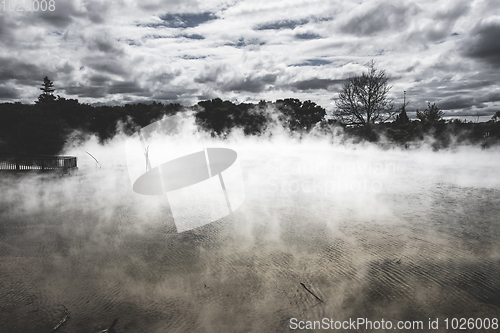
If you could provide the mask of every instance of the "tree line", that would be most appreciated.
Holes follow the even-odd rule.
[[[113,138],[117,133],[119,123],[126,134],[132,134],[138,129],[166,116],[187,110],[194,111],[198,127],[214,136],[223,138],[236,129],[240,130],[246,135],[271,135],[276,126],[280,126],[292,135],[303,135],[313,132],[317,135],[334,135],[342,127],[343,138],[358,141],[382,142],[405,146],[421,141],[426,137],[433,137],[433,146],[437,149],[460,143],[473,143],[485,147],[500,142],[500,111],[487,123],[475,123],[457,120],[443,121],[444,113],[434,104],[429,103],[426,109],[416,113],[418,120],[410,120],[406,113],[407,102],[395,109],[393,100],[388,98],[390,87],[384,71],[376,69],[372,61],[367,72],[346,81],[336,101],[337,109],[332,118],[327,119],[325,109],[310,100],[302,101],[294,98],[238,104],[218,98],[202,101],[191,107],[185,107],[176,103],[166,104],[154,102],[147,104],[142,103],[119,106],[94,106],[55,95],[54,83],[46,76],[41,87],[42,92],[35,104],[9,103],[0,104],[0,152],[32,154],[59,154],[72,133],[95,134],[102,143]]]

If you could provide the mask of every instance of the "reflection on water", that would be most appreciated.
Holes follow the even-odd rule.
[[[164,198],[138,197],[129,188],[125,172],[116,169],[84,170],[70,177],[1,176],[2,193],[0,212],[0,332],[49,332],[64,315],[64,304],[71,314],[58,332],[97,332],[108,327],[117,318],[116,332],[290,332],[290,318],[305,320],[364,318],[375,320],[421,320],[427,323],[429,318],[492,318],[500,314],[500,225],[500,187],[480,180],[490,177],[476,166],[477,181],[464,174],[462,167],[455,163],[417,162],[403,153],[382,153],[370,156],[369,163],[397,163],[397,168],[390,174],[371,172],[332,175],[310,171],[292,173],[289,168],[254,161],[251,151],[241,161],[246,183],[247,201],[236,213],[217,222],[178,234]],[[383,185],[378,191],[355,191],[340,187],[328,194],[309,188],[289,187],[291,179],[301,184],[305,181],[323,181],[329,177],[340,183],[351,177]],[[346,154],[335,161],[358,163],[363,156]],[[302,283],[323,302],[319,301],[302,287]],[[296,166],[296,157],[289,156],[289,162]],[[275,187],[277,178],[285,187]]]

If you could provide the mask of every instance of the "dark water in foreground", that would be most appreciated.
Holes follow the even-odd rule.
[[[247,200],[240,210],[225,219],[178,235],[163,198],[139,198],[130,192],[121,170],[94,170],[63,178],[1,176],[2,195],[0,213],[0,332],[49,332],[64,315],[63,303],[71,314],[58,332],[97,332],[108,327],[118,317],[117,332],[289,332],[291,318],[306,320],[365,318],[372,320],[422,320],[427,327],[429,318],[485,318],[500,318],[500,189],[496,186],[478,186],[451,176],[457,173],[453,166],[442,166],[431,173],[422,171],[412,162],[401,162],[393,174],[380,179],[384,187],[377,193],[340,191],[329,195],[279,190],[267,179],[255,179],[247,172]],[[242,168],[266,174],[266,169],[243,159]],[[324,302],[319,301],[302,287],[302,283]],[[309,179],[316,176],[300,174],[298,178]]]

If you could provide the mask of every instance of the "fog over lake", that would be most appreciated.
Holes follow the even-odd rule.
[[[178,233],[165,196],[145,196],[134,193],[129,180],[121,136],[101,146],[91,137],[83,145],[69,144],[65,152],[78,156],[79,170],[69,175],[30,174],[24,175],[0,174],[0,332],[49,332],[64,316],[64,305],[71,314],[57,332],[97,332],[107,328],[117,318],[116,332],[289,332],[291,318],[302,320],[365,318],[372,320],[424,321],[426,332],[429,319],[440,319],[439,331],[446,331],[442,325],[445,318],[498,318],[500,311],[500,205],[499,150],[463,146],[436,152],[426,146],[409,150],[385,149],[367,144],[340,143],[337,139],[315,138],[292,139],[279,133],[270,137],[250,138],[235,134],[224,141],[204,138],[203,146],[229,147],[237,152],[244,180],[246,199],[242,206],[229,216],[196,229]],[[185,130],[169,141],[179,149],[200,139]],[[99,162],[94,161],[86,152],[90,152]]]

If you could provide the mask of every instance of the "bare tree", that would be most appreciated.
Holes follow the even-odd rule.
[[[375,68],[375,63],[372,59],[370,63],[368,72],[348,79],[340,92],[336,102],[337,110],[334,115],[343,123],[349,125],[358,125],[365,126],[373,123],[384,122],[393,117],[396,112],[394,109],[393,99],[389,99],[387,95],[389,91],[392,87],[388,85],[388,79],[384,70],[379,70]]]

